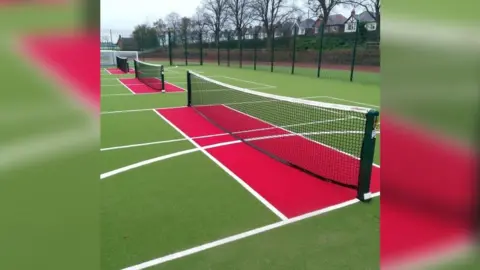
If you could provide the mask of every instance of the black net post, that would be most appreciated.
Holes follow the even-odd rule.
[[[203,42],[202,37],[203,39],[202,33],[200,30],[199,34],[199,38],[200,54],[200,65],[203,65]]]
[[[273,72],[274,66],[274,44],[275,36],[274,38],[275,32],[274,28],[271,34],[270,47],[271,52],[270,55],[271,68],[271,72]]]
[[[365,129],[360,156],[360,167],[358,181],[357,198],[362,201],[368,201],[371,199],[370,188],[370,183],[372,168],[373,160],[375,151],[376,135],[376,127],[379,115],[379,112],[375,110],[370,110],[366,115],[366,122]]]
[[[296,24],[294,27],[293,43],[292,54],[292,65],[291,74],[294,74],[295,65],[296,57],[296,49],[297,51],[296,44],[298,28]]]
[[[227,66],[230,67],[230,46],[231,32],[229,31],[225,32],[227,33]]]
[[[254,33],[254,70],[256,70],[257,60],[257,47],[258,37],[258,33]]]
[[[318,42],[319,42],[318,54],[317,73],[317,78],[321,77],[320,76],[321,64],[322,63],[323,45],[324,32],[325,28],[324,22],[322,22],[320,27],[319,36]]]
[[[351,64],[350,77],[350,82],[354,81],[353,80],[354,70],[356,56],[356,52],[358,43],[360,27],[360,24],[358,20],[357,19],[356,26],[355,38],[354,42],[352,56]]]
[[[160,73],[161,79],[161,90],[165,90],[165,81],[164,72],[164,68],[162,65],[161,70],[161,75]]]
[[[135,78],[136,78],[140,77],[138,75],[138,69],[139,71],[137,62],[134,58],[134,64],[135,74]]]
[[[187,71],[187,106],[191,107],[192,103],[192,97],[191,80],[191,76],[190,71]]]
[[[169,57],[169,61],[171,67],[173,65],[172,56],[172,48],[171,35],[171,31],[169,28],[168,33],[168,45]]]

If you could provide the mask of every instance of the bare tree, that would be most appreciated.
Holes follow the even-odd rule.
[[[196,11],[192,17],[191,21],[193,27],[195,31],[201,32],[203,34],[207,25],[205,17],[205,10],[201,7],[197,7]]]
[[[315,15],[319,17],[323,17],[323,21],[324,25],[328,25],[328,19],[333,8],[341,4],[347,3],[345,2],[349,0],[308,0],[307,3],[309,8]]]
[[[204,16],[205,21],[207,26],[214,32],[215,40],[218,46],[221,31],[222,31],[228,18],[227,10],[228,8],[227,4],[227,0],[205,0],[203,3],[203,7],[205,11]]]
[[[253,16],[250,3],[250,0],[227,0],[228,10],[228,15],[229,19],[233,25],[238,39],[240,41],[246,28],[248,27],[253,20]]]
[[[268,37],[267,41],[270,46],[271,37],[273,37],[276,29],[279,25],[285,21],[289,20],[293,16],[295,9],[293,6],[289,6],[287,0],[253,0],[252,5],[252,11],[258,21],[260,21]]]
[[[181,18],[179,14],[175,12],[172,12],[167,15],[165,19],[167,26],[169,29],[174,31],[174,33],[171,38],[172,40],[170,41],[174,44],[177,44],[177,35],[175,34],[180,28],[181,22]]]
[[[181,18],[179,14],[175,12],[171,12],[173,13],[169,13],[165,18],[166,23],[168,28],[170,28],[173,30],[174,30],[178,29],[181,23]]]
[[[166,42],[167,28],[167,24],[162,20],[164,19],[159,19],[153,23],[153,25],[157,32],[158,37],[159,35],[160,41],[162,46],[166,46]]]
[[[379,0],[346,0],[345,4],[348,6],[355,8],[360,7],[364,9],[374,19],[377,25],[377,27],[376,31],[380,34],[380,17],[381,1]]]

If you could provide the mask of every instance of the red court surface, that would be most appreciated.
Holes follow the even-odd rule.
[[[118,80],[126,87],[130,89],[133,93],[138,94],[145,94],[158,93],[162,93],[158,90],[156,90],[146,85],[137,79],[135,78],[122,78]],[[172,84],[165,82],[165,92],[169,93],[176,92],[183,92],[186,91],[182,88]],[[159,81],[158,86],[160,86],[160,82]]]
[[[21,40],[20,53],[22,57],[28,56],[29,61],[35,61],[38,65],[38,70],[55,79],[63,85],[66,93],[73,94],[81,100],[98,111],[100,107],[100,86],[98,82],[100,81],[100,74],[98,71],[98,61],[93,58],[86,57],[82,54],[72,53],[72,48],[81,48],[82,51],[88,53],[94,53],[98,51],[97,41],[98,37],[95,33],[90,34],[86,33],[58,32],[53,32],[40,35],[32,35],[25,37]],[[83,74],[86,76],[80,76],[77,74]],[[87,72],[84,70],[93,70]]]
[[[118,75],[127,74],[125,73],[121,70],[117,68],[108,68],[106,69],[110,74],[114,75]],[[129,74],[134,74],[135,72],[136,71],[132,68],[130,68]]]
[[[390,266],[400,260],[408,261],[422,256],[421,252],[431,252],[441,247],[451,247],[470,238],[473,228],[473,213],[475,205],[475,183],[476,159],[474,153],[470,153],[461,147],[452,145],[451,141],[439,138],[438,134],[426,132],[410,123],[404,122],[384,112],[382,123],[382,149],[382,161],[385,165],[382,169],[381,231],[381,252],[382,266]]]
[[[236,143],[231,145],[213,148],[206,150],[215,158],[229,169],[283,214],[290,218],[343,202],[356,197],[356,191],[354,190],[320,180],[299,170],[286,165],[258,151],[244,143]],[[158,109],[158,112],[188,136],[193,137],[205,136],[225,133],[213,125],[191,108]],[[248,116],[238,114],[234,122],[247,121],[250,129],[254,126],[258,128],[272,127],[268,133],[262,131],[249,133],[250,138],[260,136],[286,133],[284,131],[260,121],[245,120]],[[229,135],[208,137],[193,140],[201,146],[210,145],[228,141],[235,141],[236,139]],[[379,192],[379,168],[374,167],[372,178],[373,185],[372,192]],[[298,142],[304,139],[292,136]],[[318,145],[318,147],[324,148],[324,146]]]

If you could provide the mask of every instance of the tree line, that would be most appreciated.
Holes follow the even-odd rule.
[[[205,37],[207,33],[211,33],[214,43],[219,44],[222,33],[228,32],[236,36],[239,41],[248,29],[256,35],[262,32],[267,36],[267,43],[283,23],[300,22],[305,18],[305,10],[300,9],[292,0],[203,0],[191,17],[182,17],[177,13],[173,12],[153,22],[153,25],[143,24],[135,26],[133,33],[133,37],[138,44],[142,44],[142,48],[152,48],[166,45],[168,41],[167,33],[172,31],[171,40],[172,44],[178,44],[188,37],[198,36],[201,32]],[[360,8],[368,12],[377,24],[377,31],[380,31],[380,18],[381,0],[307,0],[307,8],[313,13],[316,18],[329,18],[334,8],[340,6],[347,8]]]

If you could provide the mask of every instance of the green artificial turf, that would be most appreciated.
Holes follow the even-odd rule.
[[[102,199],[101,216],[102,269],[117,269],[133,265],[279,221],[276,216],[202,153],[197,151],[192,153],[143,166],[101,180]],[[376,198],[371,204],[360,204],[309,219],[226,245],[158,266],[158,269],[320,269],[378,269],[379,247],[379,202]],[[130,75],[115,76],[106,74],[102,69],[102,111],[101,120],[103,148],[150,142],[160,142],[156,144],[101,152],[103,173],[128,165],[195,147],[160,118],[153,110],[130,112],[117,112],[124,110],[147,109],[186,106],[187,93],[134,95],[117,81],[110,78],[134,76]],[[378,85],[365,83],[351,83],[344,80],[318,79],[313,76],[291,75],[245,69],[220,67],[210,64],[205,66],[177,67],[166,66],[165,79],[185,89],[187,68],[228,84],[263,92],[327,102],[359,106],[371,105],[379,110],[380,95]],[[379,163],[379,153],[380,147],[376,147],[375,163]],[[177,139],[181,141],[166,143],[161,142]]]

